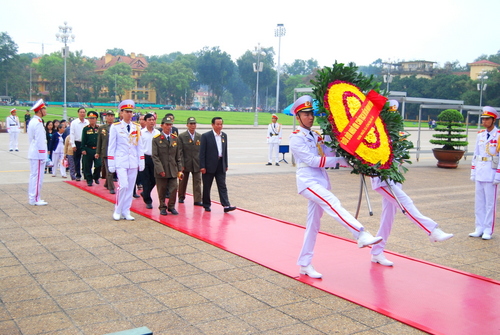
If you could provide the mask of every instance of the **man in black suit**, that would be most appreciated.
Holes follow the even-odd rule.
[[[237,208],[230,205],[227,192],[226,181],[226,172],[228,168],[227,149],[227,135],[222,131],[223,125],[223,121],[221,117],[214,117],[212,120],[212,126],[213,130],[205,133],[201,135],[200,156],[200,170],[202,174],[203,188],[203,205],[206,211],[210,212],[211,201],[210,196],[213,179],[215,178],[219,194],[220,200],[225,212],[233,211]]]

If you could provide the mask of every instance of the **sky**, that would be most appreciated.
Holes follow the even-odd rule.
[[[420,60],[433,61],[442,67],[446,61],[457,61],[462,65],[472,62],[479,56],[495,54],[500,50],[498,14],[500,10],[500,0],[421,0],[417,1],[385,0],[322,0],[297,1],[255,0],[251,1],[217,0],[118,1],[94,0],[81,1],[69,0],[12,0],[3,2],[0,14],[0,32],[7,32],[17,45],[19,53],[49,54],[61,50],[63,44],[55,39],[60,27],[65,22],[72,27],[75,41],[69,45],[71,51],[81,50],[86,57],[102,57],[107,49],[120,48],[127,52],[150,56],[167,54],[179,51],[184,54],[198,51],[205,47],[219,47],[235,60],[259,44],[266,48],[272,47],[278,53],[280,39],[274,35],[277,24],[284,24],[287,33],[281,38],[280,62],[290,64],[296,59],[316,59],[320,66],[330,66],[335,62],[354,62],[358,65],[368,65],[379,58],[386,62]]]

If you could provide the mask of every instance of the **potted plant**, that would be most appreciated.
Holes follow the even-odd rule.
[[[442,111],[438,116],[437,127],[434,130],[438,133],[431,135],[434,137],[430,141],[430,143],[444,146],[441,148],[437,148],[433,149],[433,153],[438,161],[437,166],[443,168],[457,168],[459,161],[463,156],[466,151],[455,148],[457,147],[463,147],[468,145],[468,143],[465,139],[467,135],[463,134],[466,130],[463,124],[464,117],[458,110],[452,109],[448,109]]]

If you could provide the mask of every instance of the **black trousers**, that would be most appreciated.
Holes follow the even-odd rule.
[[[206,208],[211,206],[211,196],[210,198],[212,184],[214,179],[215,179],[217,185],[220,201],[223,207],[230,206],[226,184],[226,172],[223,168],[222,163],[222,159],[219,159],[217,168],[215,173],[208,173],[202,174],[203,188],[203,206]]]
[[[80,179],[82,175],[81,174],[81,156],[82,158],[81,142],[79,141],[75,141],[76,149],[76,151],[74,151],[73,157],[76,175],[76,178]]]
[[[138,172],[141,177],[143,186],[142,195],[145,204],[152,204],[151,192],[156,184],[156,180],[154,174],[154,164],[151,155],[145,155],[145,167],[144,171]]]

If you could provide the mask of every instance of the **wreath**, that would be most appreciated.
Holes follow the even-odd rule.
[[[366,99],[364,92],[374,91],[377,96],[380,91],[380,83],[375,81],[373,75],[367,76],[358,72],[354,63],[350,63],[346,66],[341,63],[336,63],[331,67],[325,67],[317,72],[316,78],[310,82],[314,85],[313,92],[318,102],[319,115],[317,119],[324,135],[329,135],[332,141],[324,143],[349,161],[353,168],[352,173],[379,177],[383,180],[391,180],[401,183],[405,181],[404,174],[408,169],[403,164],[411,164],[409,150],[413,147],[413,143],[407,139],[409,134],[404,131],[403,119],[397,111],[390,110],[388,102],[386,103],[361,140],[355,151],[344,149],[339,141],[343,141],[344,131],[361,107]]]

